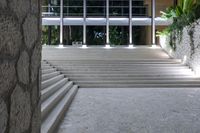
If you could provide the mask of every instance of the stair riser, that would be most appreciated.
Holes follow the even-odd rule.
[[[57,67],[73,67],[77,66],[84,67],[139,67],[137,66],[141,67],[139,66],[148,67],[181,67],[184,65],[180,64],[126,64],[128,65],[124,64],[115,64],[111,65],[105,64],[101,63],[103,64],[84,64],[86,65],[82,64],[73,64],[75,65],[71,64],[53,64]]]
[[[52,104],[50,104],[43,110],[42,111],[41,116],[43,121],[51,111],[58,103],[64,96],[69,90],[72,86],[73,84],[72,82],[71,85],[70,83],[68,87],[63,90],[65,91],[61,91],[63,92],[59,94],[51,103]]]
[[[76,84],[81,84],[79,85],[86,84],[92,85],[99,84],[103,84],[101,85],[107,84],[111,84],[115,85],[117,84],[121,84],[125,85],[126,84],[130,84],[134,85],[135,83],[135,85],[140,84],[144,84],[142,85],[149,84],[156,84],[160,85],[165,84],[171,84],[169,85],[176,84],[182,84],[195,85],[199,85],[200,87],[200,85],[199,81],[162,81],[164,80],[160,81],[152,81],[146,80],[148,81],[144,81],[138,80],[140,81],[75,81]]]
[[[48,69],[46,70],[42,70],[42,74],[46,74],[51,73],[56,71],[56,69]]]
[[[199,85],[195,85],[187,84],[189,85],[183,84],[171,84],[173,85],[165,84],[121,84],[123,85],[117,84],[118,85],[114,84],[97,84],[93,85],[89,84],[80,84],[78,85],[82,88],[162,88],[160,87],[167,88],[186,88],[190,87],[199,88]]]
[[[91,73],[91,74],[95,73],[99,74],[97,73],[117,73],[115,74],[124,73],[168,73],[170,72],[173,73],[171,72],[176,73],[191,73],[192,71],[190,69],[186,70],[181,70],[177,69],[179,70],[153,70],[155,71],[151,70],[95,70],[97,71],[93,70],[60,70],[64,73]]]
[[[59,72],[53,72],[55,73],[45,74],[47,75],[42,75],[42,81],[44,81],[52,78],[59,75],[61,73]]]
[[[51,66],[46,66],[42,65],[41,69],[42,67],[42,71],[43,70],[54,68]]]
[[[64,80],[58,84],[54,87],[52,88],[48,91],[47,92],[42,94],[41,100],[42,102],[48,98],[49,97],[61,87],[68,81],[66,80],[68,79]]]
[[[45,126],[42,125],[41,132],[42,133],[55,133],[57,128],[61,121],[68,109],[76,94],[77,94],[78,88],[76,89],[74,89],[73,92],[71,92],[67,97],[65,94],[64,98],[66,99],[61,99],[63,100],[59,103],[61,103],[65,102],[64,105],[63,104],[59,110],[58,114],[56,115],[56,119],[54,119],[54,120],[50,125],[45,127]],[[66,101],[63,101],[64,100]]]
[[[71,77],[69,78],[73,81],[97,81],[95,80],[103,81],[108,80],[106,81],[110,81],[114,80],[112,81],[119,80],[125,81],[128,80],[151,80],[149,81],[156,80],[162,80],[160,81],[165,80],[174,80],[172,79],[177,80],[187,81],[191,81],[194,79],[188,78],[176,77],[172,78],[172,77],[169,78],[165,77],[167,78],[159,77],[161,78],[156,77],[158,78],[150,77],[134,77],[136,78],[132,77]],[[200,80],[200,79],[196,79],[196,80]]]
[[[49,86],[54,84],[58,81],[59,81],[64,78],[64,75],[60,75],[52,79],[47,80],[41,83],[43,84],[41,86],[42,88],[43,89]]]
[[[115,77],[118,77],[122,75],[122,76],[126,76],[128,77],[132,76],[137,77],[137,76],[139,77],[152,76],[156,77],[167,76],[192,76],[192,74],[188,74],[180,73],[176,74],[178,73],[131,73],[133,74],[128,73],[124,74],[120,73],[116,74],[118,73],[80,73],[76,72],[78,73],[63,72],[62,73],[67,75],[68,76],[80,76],[84,77],[83,76],[87,77],[92,76],[96,77],[103,76],[107,76],[109,77],[111,75]]]
[[[99,68],[83,67],[77,68],[75,67],[71,68],[73,67],[69,68],[63,68],[59,67],[59,70],[66,71],[191,71],[190,69],[186,68],[177,68],[179,69],[175,68],[148,68],[150,67],[146,68],[148,67],[144,68],[138,68],[140,67],[136,68],[135,67],[125,68]]]

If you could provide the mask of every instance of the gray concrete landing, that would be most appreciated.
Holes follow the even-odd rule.
[[[59,133],[200,133],[200,89],[184,88],[186,89],[166,88],[149,88],[119,89],[105,89],[101,88],[97,89],[93,88],[91,89],[81,88],[78,93],[63,121],[59,128]]]

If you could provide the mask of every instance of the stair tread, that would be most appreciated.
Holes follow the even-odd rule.
[[[70,92],[66,93],[62,100],[57,105],[50,113],[46,119],[42,122],[41,129],[41,133],[46,133],[51,131],[52,132],[58,123],[58,122],[60,118],[66,111],[69,107],[71,102],[72,102],[72,100],[76,93],[77,93],[78,87],[79,86],[75,85],[68,91]]]
[[[42,83],[42,89],[43,89],[49,86],[48,83],[51,84],[49,83],[53,84],[59,80],[60,79],[64,78],[64,74],[60,74],[60,75],[55,76],[51,78],[44,81],[42,81],[41,85]]]
[[[42,118],[44,118],[44,115],[46,114],[44,114],[46,110],[47,110],[50,105],[51,107],[51,103],[52,105],[54,101],[58,98],[59,98],[60,95],[65,95],[63,94],[67,93],[67,90],[68,92],[71,87],[72,87],[73,83],[74,82],[70,81],[68,82],[57,91],[47,99],[43,102],[42,102],[41,106]]]
[[[44,101],[47,97],[48,99],[48,97],[51,93],[55,92],[58,86],[60,86],[64,85],[64,83],[68,81],[68,78],[63,78],[63,79],[59,81],[54,84],[53,84],[50,86],[42,90],[41,91],[41,100]]]

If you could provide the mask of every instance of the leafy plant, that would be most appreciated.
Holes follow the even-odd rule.
[[[179,0],[178,3],[178,5],[171,7],[167,8],[165,12],[162,11],[161,13],[163,18],[168,19],[172,19],[173,21],[173,23],[161,32],[157,32],[158,37],[159,36],[166,35],[170,36],[170,45],[174,50],[176,47],[174,41],[173,41],[175,37],[174,32],[180,34],[180,38],[182,35],[182,31],[184,27],[189,25],[194,22],[198,19],[200,18],[200,0]]]
[[[175,5],[177,6],[167,8],[165,12],[162,11],[161,13],[163,18],[169,19],[173,19],[173,23],[164,30],[162,31],[164,32],[158,32],[157,35],[169,34],[175,30],[179,31],[183,31],[182,30],[185,26],[189,25],[195,21],[196,19],[200,18],[199,12],[200,10],[200,0],[179,0],[178,5]]]

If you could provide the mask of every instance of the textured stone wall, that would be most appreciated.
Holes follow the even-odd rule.
[[[195,72],[198,75],[200,75],[200,18],[199,20],[189,26],[185,27],[182,32],[181,34],[177,34],[175,38],[176,49],[175,51],[170,48],[169,45],[170,40],[169,37],[164,38],[167,40],[160,42],[162,46],[171,56],[175,58],[182,59],[186,65],[190,66]]]
[[[40,69],[41,51],[40,38],[41,34],[40,31],[41,27],[40,16],[40,0],[0,0],[0,133],[40,133],[40,105],[39,101],[40,97]]]

